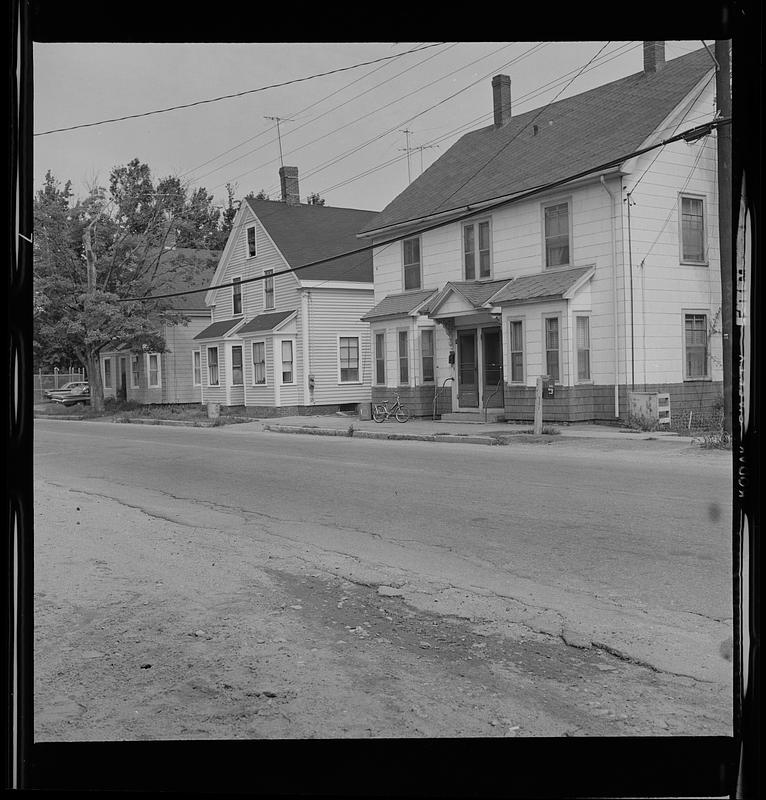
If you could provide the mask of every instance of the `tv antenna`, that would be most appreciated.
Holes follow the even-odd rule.
[[[265,116],[264,118],[275,121],[278,139],[279,146],[280,162],[280,166],[284,167],[282,148],[281,144],[280,123],[285,121],[289,122],[296,121],[291,118],[281,118],[277,116]]]

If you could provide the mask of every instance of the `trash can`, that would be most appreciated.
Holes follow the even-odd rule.
[[[209,402],[207,405],[207,414],[209,419],[218,419],[220,416],[220,403],[215,403]]]

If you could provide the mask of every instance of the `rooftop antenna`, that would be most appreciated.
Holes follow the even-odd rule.
[[[420,151],[420,157],[421,175],[424,171],[423,162],[423,149],[429,149],[438,148],[440,145],[432,144],[433,145],[416,146],[412,149],[416,149]]]
[[[412,182],[411,181],[411,166],[410,155],[411,149],[409,143],[409,135],[414,132],[408,129],[399,130],[406,135],[406,148],[399,148],[399,150],[406,151],[407,155],[408,177],[408,183]]]
[[[283,160],[283,156],[281,144],[281,140],[280,129],[279,125],[281,121],[289,121],[287,122],[296,121],[291,118],[281,118],[277,116],[265,116],[264,118],[275,121],[276,125],[279,146],[280,160],[280,166],[283,167],[284,165]]]

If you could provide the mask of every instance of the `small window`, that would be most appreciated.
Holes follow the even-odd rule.
[[[148,385],[151,387],[158,387],[160,384],[160,375],[159,354],[150,354],[148,357]]]
[[[242,315],[242,295],[241,278],[236,277],[232,279],[233,284],[232,291],[233,311],[233,315]]]
[[[273,270],[265,270],[264,273],[265,278],[263,282],[264,286],[264,309],[274,309],[274,285]]]
[[[247,243],[248,257],[256,257],[256,229],[254,225],[247,228]]]
[[[293,342],[290,340],[285,340],[281,342],[282,364],[282,384],[290,384],[294,383],[293,354]]]
[[[351,382],[355,383],[359,382],[359,337],[339,337],[339,379],[341,383]]]
[[[109,389],[113,388],[112,385],[112,369],[111,358],[108,358],[103,361],[104,388]]]
[[[140,355],[131,355],[131,380],[133,388],[140,388]]]
[[[523,322],[520,320],[514,320],[509,322],[509,345],[511,364],[511,383],[524,383],[524,371],[523,364],[524,360],[523,343]]]
[[[577,361],[577,377],[578,381],[587,381],[591,379],[590,368],[590,346],[589,317],[585,316],[576,316],[576,339]]]
[[[193,351],[193,386],[201,386],[201,351]]]
[[[243,385],[243,369],[242,346],[232,346],[231,355],[232,360],[231,369],[231,375],[232,385]]]
[[[434,367],[434,331],[429,329],[421,331],[421,348],[422,370],[422,383],[433,383],[435,378]]]
[[[379,385],[384,385],[386,380],[385,369],[385,333],[377,333],[375,336],[375,354],[376,376],[375,382]]]
[[[474,280],[477,276],[477,263],[478,265],[478,278],[486,278],[491,276],[491,260],[490,225],[488,221],[465,225],[463,229],[464,235],[464,274],[466,280]]]
[[[706,263],[704,217],[704,198],[696,197],[681,196],[681,235],[682,251],[681,258],[682,262]]]
[[[266,385],[265,342],[254,342],[252,346],[253,372],[253,381],[254,385]]]
[[[555,382],[560,382],[559,341],[559,321],[557,317],[545,318],[545,339],[546,361],[546,374]]]
[[[569,202],[564,202],[545,207],[544,214],[545,260],[546,267],[554,267],[568,265],[570,261],[570,235]]]
[[[707,314],[685,314],[685,379],[690,380],[708,378],[708,349]]]
[[[208,373],[208,386],[219,386],[218,352],[218,347],[207,347]]]
[[[398,338],[399,377],[399,384],[409,384],[409,379],[408,368],[409,364],[408,353],[408,331],[398,331]]]
[[[417,289],[421,288],[421,268],[420,245],[420,238],[417,237],[403,240],[403,281],[405,290]]]

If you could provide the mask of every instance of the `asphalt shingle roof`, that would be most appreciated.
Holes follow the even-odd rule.
[[[238,335],[271,330],[290,316],[296,312],[293,310],[284,311],[262,314],[255,317],[247,323],[238,331]]]
[[[233,327],[241,321],[240,319],[232,319],[213,323],[204,329],[194,337],[194,340],[209,339],[220,338],[230,331]]]
[[[534,275],[517,277],[500,290],[493,299],[493,302],[499,304],[503,303],[526,302],[539,299],[560,297],[594,267],[585,266],[570,269],[553,271]]]
[[[420,291],[408,292],[399,294],[389,295],[382,300],[361,318],[364,322],[372,319],[391,316],[400,316],[408,314],[425,300],[435,294],[437,290],[422,290]]]
[[[464,135],[359,232],[370,231],[516,193],[565,178],[632,152],[641,145],[706,74],[715,67],[704,48],[667,62],[659,72],[653,74],[637,73],[551,104],[536,120],[540,108],[515,116],[503,128],[489,126]]]
[[[503,286],[511,280],[507,278],[502,280],[490,281],[449,282],[438,296],[442,296],[449,287],[453,287],[461,293],[474,307],[479,308],[485,302]],[[426,314],[434,307],[437,297],[434,297],[421,311]]]
[[[355,234],[368,223],[378,212],[307,204],[290,205],[284,202],[252,199],[248,198],[248,203],[292,268],[362,247]],[[298,271],[297,278],[308,280],[333,280],[373,283],[373,264],[371,250],[339,258]]]

